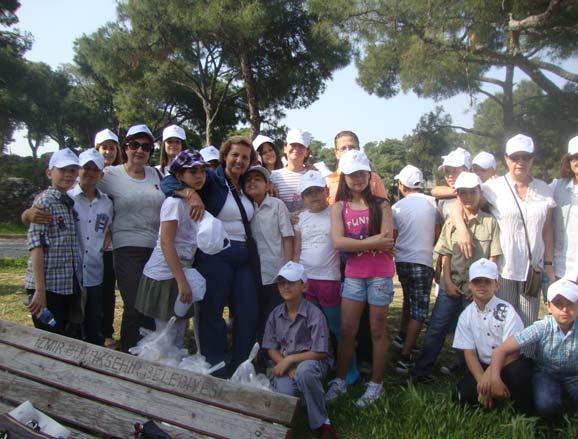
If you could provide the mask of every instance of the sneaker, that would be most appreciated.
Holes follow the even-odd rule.
[[[372,404],[383,395],[384,392],[382,383],[378,384],[371,382],[369,382],[366,389],[365,393],[354,403],[359,408],[364,408]]]
[[[405,339],[402,337],[398,335],[396,336],[395,336],[392,342],[392,345],[394,349],[396,352],[400,352],[403,348],[404,343]]]
[[[456,362],[455,361],[450,363],[440,366],[440,372],[445,375],[448,376],[452,376],[456,374],[459,370],[460,369],[460,365]]]
[[[334,425],[328,424],[324,424],[320,427],[316,431],[318,435],[321,439],[339,439],[339,436],[338,436],[336,431],[333,426]]]
[[[329,386],[327,391],[325,395],[325,402],[329,402],[333,401],[339,397],[339,396],[347,393],[347,385],[344,379],[339,378],[335,378],[329,382]]]
[[[395,369],[395,371],[401,374],[408,374],[415,364],[415,362],[412,355],[411,354],[409,355],[402,355],[398,361],[397,362]]]

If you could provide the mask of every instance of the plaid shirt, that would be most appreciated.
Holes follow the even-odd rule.
[[[80,282],[81,277],[80,266],[81,268],[80,256],[75,227],[76,217],[73,208],[74,202],[69,196],[60,192],[51,186],[36,197],[34,205],[45,208],[52,216],[52,221],[47,225],[35,224],[30,224],[27,236],[27,244],[29,251],[40,246],[44,251],[44,274],[46,291],[58,294],[73,294],[73,277],[75,273]],[[31,258],[29,258],[25,279],[25,289],[35,289],[35,281],[32,269]]]
[[[536,322],[514,336],[520,347],[531,345],[537,347],[536,360],[536,365],[539,370],[551,373],[559,373],[573,375],[578,374],[578,333],[575,321],[570,330],[565,335],[558,324],[552,316],[548,315],[543,319]]]

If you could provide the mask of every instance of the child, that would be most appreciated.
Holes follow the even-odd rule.
[[[323,383],[328,369],[331,364],[331,358],[329,354],[329,332],[325,318],[319,308],[303,299],[307,279],[303,265],[290,261],[282,267],[275,280],[280,294],[285,302],[274,309],[268,318],[263,339],[263,348],[268,349],[269,356],[274,363],[272,386],[277,392],[294,396],[301,394],[306,403],[310,427],[320,433],[320,437],[325,439],[338,438],[330,422],[325,405]]]
[[[77,215],[76,229],[82,260],[82,273],[83,285],[86,289],[87,299],[84,312],[85,316],[83,324],[84,337],[87,342],[99,345],[104,345],[104,336],[102,332],[103,308],[102,304],[103,294],[103,281],[104,271],[103,252],[108,246],[111,240],[109,228],[113,215],[113,205],[108,196],[95,187],[102,177],[105,164],[104,158],[92,147],[79,155],[79,184],[67,193],[74,201],[74,210]]]
[[[369,183],[371,170],[369,162],[364,152],[354,150],[344,153],[339,162],[341,174],[335,203],[332,207],[331,216],[332,240],[337,250],[348,253],[345,270],[345,278],[342,291],[341,316],[341,338],[338,350],[338,361],[336,377],[331,383],[325,398],[330,401],[347,392],[346,373],[353,354],[360,318],[366,303],[369,303],[370,323],[373,348],[373,359],[371,379],[364,394],[355,404],[359,407],[364,407],[376,401],[383,393],[383,378],[387,356],[386,318],[389,305],[393,297],[393,288],[392,277],[395,271],[392,256],[386,252],[393,247],[393,235],[391,209],[387,201],[372,195]]]
[[[161,330],[166,327],[168,321],[173,315],[174,303],[178,296],[183,303],[192,303],[193,293],[182,267],[191,267],[196,247],[197,223],[192,221],[189,216],[189,207],[186,199],[171,197],[167,197],[162,205],[160,215],[160,225],[159,236],[155,247],[143,270],[138,289],[135,306],[137,310],[147,316],[155,319],[156,331]],[[169,172],[187,188],[198,190],[204,186],[205,180],[205,163],[198,151],[184,150],[176,156],[169,168]],[[192,315],[193,306],[186,315],[175,323],[176,332],[175,345],[179,348],[183,347],[187,320]]]
[[[243,191],[253,200],[255,207],[254,215],[250,223],[252,233],[257,245],[261,266],[262,286],[258,289],[259,312],[259,332],[262,332],[265,322],[272,309],[281,303],[282,299],[277,291],[274,280],[281,267],[293,257],[293,228],[291,224],[289,211],[281,200],[268,195],[269,185],[269,171],[262,166],[253,166],[243,175]]]
[[[442,156],[444,162],[437,168],[443,172],[445,181],[447,186],[442,186],[434,187],[431,193],[438,201],[438,209],[439,213],[445,222],[449,218],[451,205],[455,202],[456,198],[455,185],[456,180],[461,173],[465,171],[469,171],[471,167],[471,153],[460,147],[452,151],[447,156]]]
[[[25,279],[25,285],[29,298],[28,308],[32,315],[34,327],[65,335],[71,312],[80,302],[81,288],[81,261],[75,228],[74,201],[66,194],[76,183],[79,171],[78,158],[69,148],[54,152],[50,159],[46,174],[52,185],[36,197],[34,204],[47,211],[51,218],[49,224],[39,224],[31,223],[28,230],[27,243],[30,254]],[[41,322],[37,318],[46,306],[53,315],[57,325],[53,328]]]
[[[494,404],[490,387],[492,363],[491,359],[492,351],[510,337],[523,330],[523,322],[511,304],[494,296],[498,289],[498,269],[496,264],[483,257],[469,267],[469,286],[473,296],[473,301],[460,315],[452,348],[463,350],[466,364],[464,375],[459,388],[460,399],[462,403],[474,403],[479,401],[485,408],[491,409]],[[530,362],[516,353],[508,356],[506,365],[501,373],[502,379],[507,383],[507,387],[514,403],[520,408],[528,410],[528,403],[531,399],[531,387],[527,384],[531,381],[532,367]]]
[[[219,150],[212,145],[208,146],[200,150],[200,154],[211,170],[215,170],[219,165]]]
[[[475,174],[479,176],[483,183],[491,179],[496,178],[496,163],[495,159],[493,155],[484,151],[482,151],[475,156],[472,162],[472,170]]]
[[[341,279],[339,253],[335,250],[331,237],[331,214],[327,199],[328,193],[324,178],[319,171],[311,170],[302,175],[300,186],[300,191],[306,210],[299,214],[299,220],[295,227],[294,252],[293,260],[304,266],[308,279],[305,295],[306,299],[320,306],[327,319],[330,330],[339,342],[340,336],[341,314]],[[353,360],[347,379],[349,385],[359,380],[359,374]]]
[[[429,310],[429,302],[433,278],[432,251],[440,229],[434,198],[423,194],[424,179],[421,170],[411,165],[406,165],[395,178],[398,182],[398,189],[403,198],[392,206],[392,211],[394,228],[397,235],[396,244],[396,269],[399,280],[402,286],[404,299],[401,325],[399,335],[395,337],[393,344],[402,351],[395,370],[400,373],[408,373],[414,364],[412,352],[423,323],[427,317]]]
[[[511,393],[499,375],[508,355],[519,353],[525,346],[532,346],[536,352],[534,373],[532,382],[534,406],[539,415],[554,415],[560,413],[564,399],[569,399],[575,411],[578,407],[578,331],[576,327],[576,319],[578,315],[578,284],[565,279],[560,279],[549,286],[547,296],[547,307],[550,314],[509,338],[500,346],[494,350],[492,357],[491,388],[493,398],[502,399]]]
[[[499,242],[499,230],[495,218],[490,215],[479,210],[481,194],[481,182],[478,176],[469,172],[462,172],[455,181],[455,187],[460,201],[464,207],[465,220],[474,243],[473,254],[471,258],[465,258],[461,252],[456,241],[456,231],[450,219],[444,225],[434,251],[441,257],[443,273],[438,294],[425,337],[422,352],[415,365],[412,375],[415,382],[422,382],[431,380],[431,373],[435,362],[443,346],[446,335],[454,327],[461,312],[471,299],[471,295],[468,285],[468,270],[471,264],[479,259],[484,258],[495,260],[501,253]],[[462,364],[460,359],[455,366],[443,373],[450,374]]]

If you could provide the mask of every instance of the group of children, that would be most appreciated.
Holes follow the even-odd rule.
[[[242,177],[243,192],[255,203],[251,227],[260,255],[262,284],[259,290],[259,335],[271,361],[274,390],[304,397],[311,427],[326,438],[338,437],[327,416],[326,404],[347,392],[348,385],[359,381],[355,358],[356,338],[364,309],[368,305],[373,356],[370,382],[355,405],[362,408],[382,397],[388,350],[387,313],[393,298],[393,279],[396,269],[404,294],[403,313],[400,331],[393,341],[401,353],[396,370],[412,374],[414,382],[427,381],[446,337],[457,321],[453,347],[463,352],[464,374],[459,390],[461,401],[476,402],[490,409],[496,400],[510,397],[524,410],[532,399],[539,413],[557,412],[565,394],[578,403],[578,336],[573,324],[578,313],[578,286],[563,278],[550,286],[548,293],[549,316],[525,329],[514,307],[494,296],[498,288],[498,268],[494,261],[501,255],[498,226],[494,217],[480,210],[482,179],[490,178],[496,162],[491,155],[482,152],[474,159],[473,170],[467,152],[459,148],[445,157],[442,165],[450,193],[457,196],[440,201],[423,194],[424,179],[420,170],[408,164],[396,177],[402,199],[393,205],[371,192],[371,163],[359,149],[345,150],[339,159],[339,179],[334,205],[329,206],[326,179],[315,169],[303,173],[298,183],[303,207],[294,225],[287,207],[281,200],[269,195],[272,187],[270,171],[256,163]],[[105,162],[93,148],[77,156],[67,149],[53,153],[47,173],[52,185],[34,201],[49,211],[54,221],[46,225],[31,224],[28,236],[30,255],[25,284],[30,297],[29,309],[38,328],[51,329],[35,318],[48,306],[57,323],[70,321],[84,286],[88,298],[82,321],[86,340],[102,345],[98,329],[98,279],[102,280],[102,250],[108,246],[112,206],[110,199],[96,188]],[[188,217],[187,199],[167,198],[162,206],[159,240],[143,274],[135,304],[138,310],[155,319],[158,329],[170,318],[174,301],[193,302],[193,292],[181,261],[193,261],[198,225]],[[186,150],[180,152],[166,169],[186,186],[196,190],[202,188],[209,165],[200,153]],[[473,239],[473,255],[466,259],[459,248],[450,215],[451,204],[457,202],[463,207],[465,223]],[[429,312],[429,297],[434,277],[440,285],[419,358],[415,358],[417,338]],[[529,344],[536,348],[535,365],[518,353]],[[335,376],[325,393],[324,381],[336,358]],[[178,340],[182,345],[186,319],[181,319]],[[431,256],[434,252],[439,258],[438,276]],[[330,347],[331,334],[338,343],[336,350]]]

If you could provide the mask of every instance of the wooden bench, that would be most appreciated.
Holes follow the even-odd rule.
[[[133,425],[138,422],[143,423],[151,419],[174,438],[280,438],[291,437],[291,429],[298,407],[298,399],[278,394],[245,387],[223,380],[149,362],[130,355],[96,346],[84,342],[9,322],[0,320],[0,414],[27,400],[37,408],[71,429],[73,438],[86,438],[108,436],[127,438],[134,430]]]

